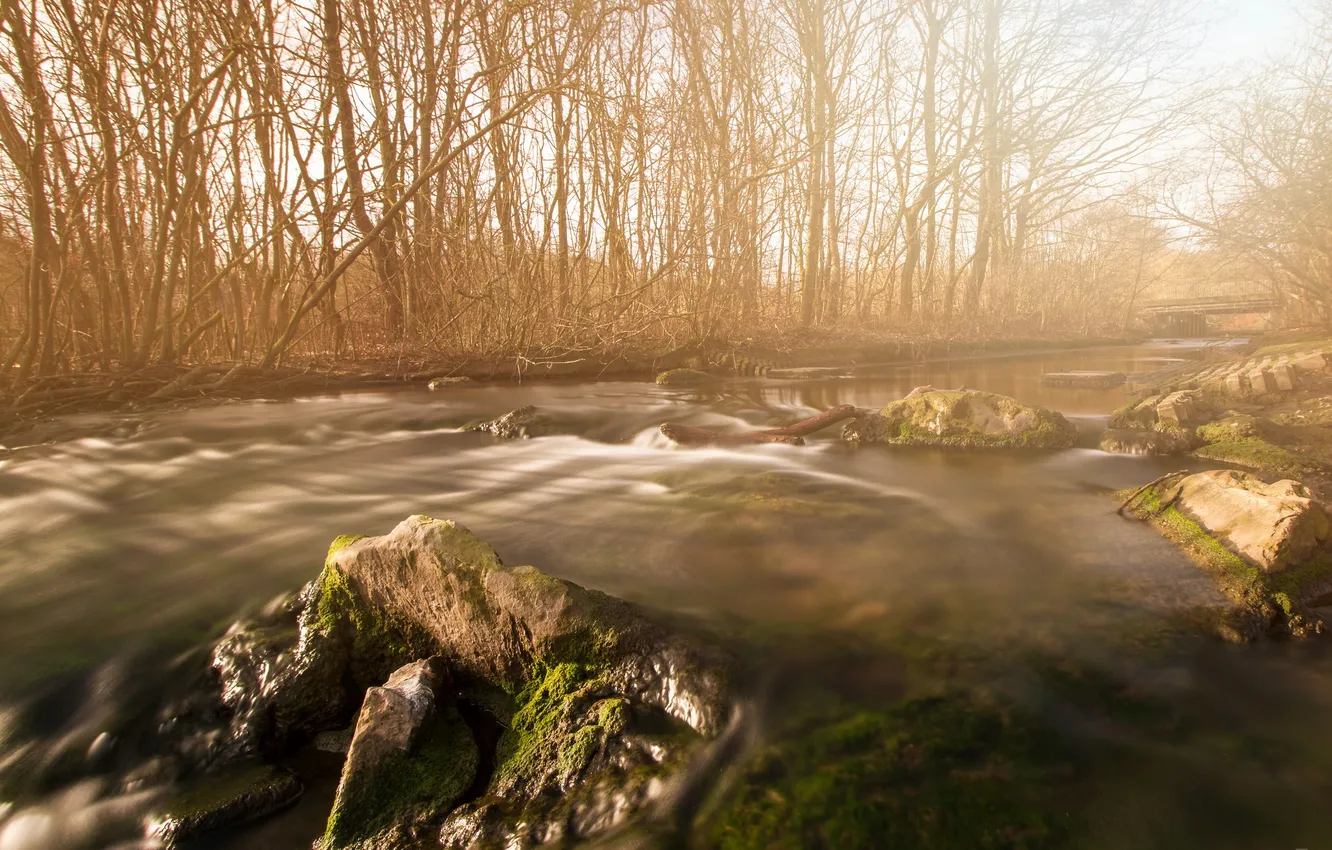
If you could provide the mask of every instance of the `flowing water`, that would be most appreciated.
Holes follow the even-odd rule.
[[[879,370],[810,381],[738,380],[703,389],[667,389],[646,382],[555,383],[355,394],[69,421],[65,437],[8,453],[0,478],[0,760],[39,748],[76,763],[68,783],[37,803],[0,804],[0,848],[69,850],[129,842],[152,793],[114,790],[147,748],[100,734],[204,662],[199,649],[238,615],[314,577],[333,536],[382,533],[413,512],[456,519],[490,542],[508,564],[531,563],[561,577],[736,634],[764,634],[772,666],[786,669],[780,688],[806,677],[885,704],[916,687],[902,649],[927,640],[1008,658],[1071,659],[1111,671],[1132,689],[1200,724],[1198,733],[1128,730],[1068,711],[1064,731],[1096,739],[1132,738],[1088,769],[1088,838],[1095,847],[1332,847],[1332,660],[1319,644],[1234,647],[1195,634],[1193,614],[1223,601],[1208,579],[1148,526],[1116,517],[1110,493],[1186,465],[1179,460],[1110,455],[1094,449],[1098,434],[1129,388],[1099,391],[1044,388],[1041,373],[1079,368],[1141,372],[1159,368],[1188,346],[1142,346]],[[1083,435],[1078,448],[1043,455],[845,447],[832,429],[801,446],[678,449],[656,431],[662,421],[721,428],[784,424],[842,403],[875,408],[922,384],[990,390],[1063,411]],[[219,841],[229,848],[302,847],[319,834],[332,785],[315,783],[295,811]],[[459,426],[532,403],[554,418],[564,435],[502,443]],[[1043,685],[1014,665],[1003,687],[1040,703]]]

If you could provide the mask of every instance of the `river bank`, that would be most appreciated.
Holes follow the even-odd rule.
[[[1042,338],[991,336],[975,339],[880,333],[804,332],[739,341],[711,340],[658,350],[623,349],[610,352],[560,351],[481,357],[404,356],[393,360],[333,361],[313,360],[265,370],[247,363],[159,364],[141,369],[52,375],[17,386],[0,386],[0,441],[28,435],[40,441],[42,425],[55,417],[69,414],[131,412],[258,399],[281,400],[303,395],[361,390],[390,390],[426,384],[435,379],[489,383],[520,383],[529,381],[650,380],[660,373],[693,362],[727,358],[789,368],[836,366],[885,366],[986,357],[1014,357],[1041,352],[1064,351],[1128,344],[1129,339],[1063,336]]]

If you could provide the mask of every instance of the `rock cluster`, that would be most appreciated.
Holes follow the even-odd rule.
[[[230,734],[234,751],[271,760],[355,719],[354,731],[322,848],[468,847],[480,840],[525,847],[603,831],[644,810],[696,748],[725,728],[730,710],[727,660],[713,650],[655,622],[636,606],[525,567],[507,568],[490,547],[456,523],[414,515],[381,538],[339,538],[331,548],[322,573],[287,610],[295,629],[271,622],[233,630],[215,649],[213,662],[223,681],[223,696],[233,713]]]
[[[549,433],[550,425],[548,418],[535,407],[530,405],[512,411],[494,419],[470,425],[465,430],[481,432],[503,439],[525,439]]]

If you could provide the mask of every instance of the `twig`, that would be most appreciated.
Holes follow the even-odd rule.
[[[1137,489],[1126,499],[1119,506],[1117,513],[1122,516],[1125,509],[1141,495],[1156,486],[1174,477],[1189,474],[1189,470],[1179,470],[1162,476]],[[1177,494],[1166,507],[1173,503],[1174,499],[1178,498]]]

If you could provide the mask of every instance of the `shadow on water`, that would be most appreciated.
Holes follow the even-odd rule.
[[[717,792],[694,795],[706,825],[682,837],[725,846],[853,846],[855,829],[913,829],[915,846],[965,846],[941,825],[953,814],[988,817],[954,796],[958,787],[990,808],[1021,810],[1044,788],[1062,813],[1037,812],[992,846],[1312,848],[1332,840],[1324,809],[1332,781],[1332,663],[1322,645],[1229,647],[1201,636],[1199,625],[1222,600],[1209,581],[1149,528],[1117,518],[1108,494],[1181,466],[1180,460],[1106,455],[1090,447],[1128,388],[1098,391],[1043,388],[1041,373],[1082,368],[1143,373],[1179,358],[1173,349],[1141,347],[881,370],[867,377],[784,382],[740,380],[701,390],[670,390],[643,383],[553,384],[324,397],[279,404],[245,404],[91,423],[116,436],[72,436],[11,454],[0,472],[0,703],[0,749],[6,758],[39,744],[71,762],[41,804],[0,811],[0,847],[74,849],[125,840],[154,793],[151,777],[124,794],[111,782],[145,756],[133,741],[114,741],[107,757],[96,753],[97,735],[200,662],[176,657],[216,635],[236,616],[314,577],[329,539],[344,533],[382,533],[412,512],[458,519],[494,545],[507,564],[532,563],[559,576],[664,610],[709,630],[742,654],[757,696],[751,755],[718,770]],[[1079,449],[1040,455],[854,450],[823,434],[806,447],[679,450],[654,430],[668,420],[704,427],[782,424],[839,404],[877,407],[922,384],[987,389],[1064,411],[1085,435]],[[289,814],[209,842],[216,848],[295,847],[319,834],[334,782],[325,778]],[[566,435],[502,444],[458,427],[530,403],[550,413]],[[898,811],[887,825],[837,802],[908,784],[919,789],[913,805],[936,819]],[[41,822],[84,823],[61,832]]]

